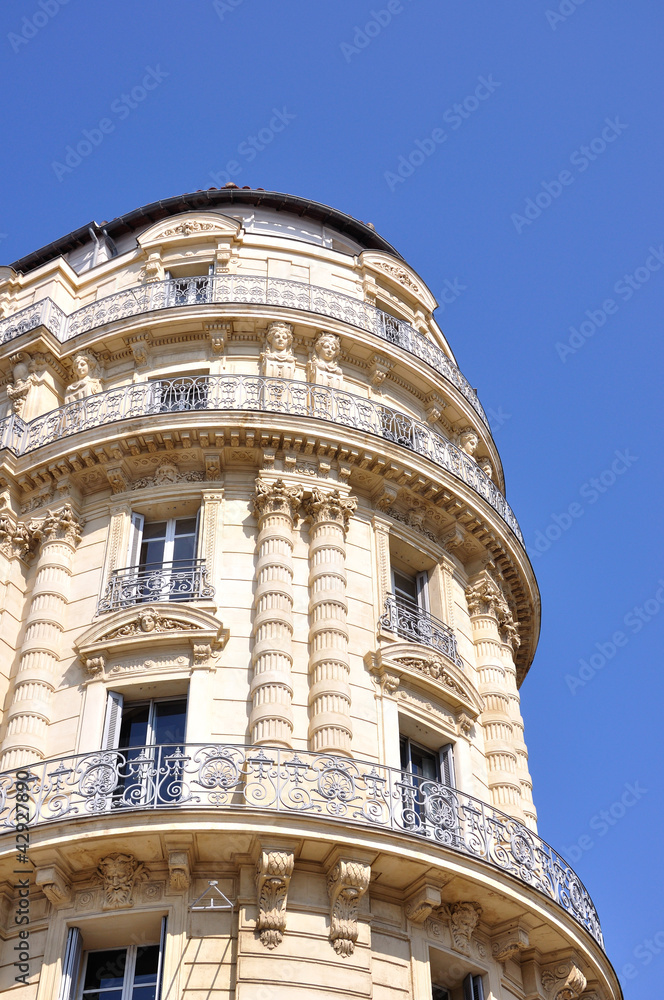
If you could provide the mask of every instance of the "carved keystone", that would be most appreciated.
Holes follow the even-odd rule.
[[[357,918],[360,900],[368,888],[371,875],[371,866],[363,862],[340,859],[328,874],[327,885],[331,906],[331,915],[330,940],[337,954],[344,958],[353,954],[358,935]]]
[[[286,911],[288,890],[294,867],[294,853],[287,851],[270,849],[261,851],[256,877],[257,891],[258,918],[256,929],[264,946],[271,950],[281,943],[286,927]]]
[[[441,906],[441,893],[440,888],[426,883],[406,899],[405,908],[406,916],[413,922],[417,924],[423,924],[432,911]]]
[[[483,909],[476,903],[472,901],[459,901],[449,906],[449,911],[453,948],[462,954],[470,955],[472,935],[479,921]]]

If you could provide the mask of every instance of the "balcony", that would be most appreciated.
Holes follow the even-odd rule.
[[[128,567],[116,570],[111,575],[104,594],[98,604],[97,613],[101,614],[119,610],[139,603],[155,601],[188,601],[209,599],[214,596],[215,590],[207,581],[205,560],[195,559]]]
[[[250,811],[256,814],[279,813],[301,818],[324,819],[339,825],[338,838],[343,839],[343,829],[353,827],[379,829],[419,839],[482,862],[555,901],[603,947],[603,940],[597,913],[588,892],[569,865],[539,837],[516,820],[458,789],[425,778],[414,782],[411,775],[382,765],[324,754],[270,748],[215,744],[195,744],[183,746],[148,746],[124,750],[101,751],[41,762],[0,774],[0,829],[9,835],[17,826],[17,793],[21,793],[20,822],[27,811],[29,828],[102,816],[158,810]],[[7,850],[12,850],[14,838],[8,836]]]
[[[22,455],[71,435],[121,420],[184,411],[259,411],[327,421],[367,433],[405,448],[431,461],[467,485],[496,511],[523,545],[523,538],[516,518],[504,496],[473,459],[425,423],[380,403],[339,390],[298,381],[243,375],[223,375],[183,378],[130,384],[66,404],[27,423],[14,414],[0,421],[0,448],[7,447],[17,455]]]
[[[386,597],[384,613],[380,619],[380,626],[408,640],[428,646],[442,653],[463,669],[463,663],[457,649],[456,638],[451,628],[413,602],[391,594]]]
[[[0,345],[40,327],[46,328],[61,342],[104,325],[138,315],[164,309],[227,303],[271,305],[305,311],[336,319],[371,333],[424,361],[462,394],[489,429],[489,422],[475,391],[453,361],[439,347],[408,324],[363,301],[326,288],[289,280],[250,275],[231,275],[221,274],[153,282],[127,288],[93,302],[67,315],[48,297],[0,321]]]

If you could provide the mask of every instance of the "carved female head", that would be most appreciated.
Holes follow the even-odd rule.
[[[323,332],[318,335],[315,345],[315,349],[316,353],[321,360],[328,363],[335,361],[338,357],[340,353],[340,343],[339,338],[335,335]]]
[[[284,353],[290,350],[293,338],[291,328],[289,324],[278,322],[273,322],[269,327],[266,336],[267,342],[274,353]]]
[[[476,432],[472,428],[468,427],[461,430],[459,437],[460,447],[462,451],[471,456],[474,454],[479,444],[479,438]]]

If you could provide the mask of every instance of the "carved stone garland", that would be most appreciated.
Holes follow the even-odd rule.
[[[254,744],[282,745],[290,748],[293,728],[291,671],[292,667],[293,545],[293,531],[302,497],[301,488],[287,486],[280,479],[273,483],[257,480],[253,503],[254,513],[258,520],[256,587],[253,628],[254,643],[252,656],[253,676],[251,687],[252,707],[250,718],[251,739]]]
[[[263,945],[271,950],[281,943],[286,927],[286,911],[288,890],[294,867],[294,853],[282,850],[264,850],[259,859],[256,879],[257,887],[258,917],[256,930]]]
[[[369,864],[351,860],[339,860],[328,875],[327,886],[331,904],[330,927],[330,940],[337,954],[344,958],[353,954],[358,935],[357,919],[360,900],[369,887],[371,868]]]
[[[41,543],[24,639],[8,717],[9,721],[3,745],[0,767],[5,770],[42,760],[46,753],[47,730],[50,723],[52,694],[58,682],[57,672],[59,640],[65,626],[65,615],[68,599],[73,556],[81,536],[81,526],[70,505],[66,505],[57,512],[50,511],[43,520],[32,523],[27,527],[32,539]]]
[[[309,746],[315,752],[330,752],[350,754],[352,731],[350,716],[351,698],[349,679],[349,668],[345,561],[346,555],[345,538],[350,518],[357,505],[355,498],[341,496],[337,490],[328,494],[315,488],[304,506],[310,521],[309,570],[310,657],[309,662],[310,687],[309,698],[310,713]]]

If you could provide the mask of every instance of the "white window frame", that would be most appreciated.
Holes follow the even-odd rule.
[[[124,707],[124,697],[120,692],[108,691],[102,742],[102,750],[118,750]],[[155,732],[154,722],[156,705],[167,702],[180,701],[186,701],[185,724],[185,733],[189,706],[188,690],[184,695],[167,696],[156,698],[128,702],[126,707],[135,707],[145,705],[150,705],[148,720],[146,746],[151,747],[157,746],[154,740]]]
[[[62,993],[58,1000],[86,1000],[83,992],[88,959],[89,955],[102,951],[125,951],[127,955],[123,979],[121,1000],[130,1000],[134,985],[135,967],[138,947],[155,946],[159,947],[156,980],[155,1000],[161,1000],[163,989],[163,961],[166,938],[167,917],[163,916],[161,923],[160,940],[150,945],[130,945],[114,948],[92,949],[79,955],[77,974],[69,993]],[[129,970],[130,976],[126,975]]]
[[[429,613],[429,574],[426,570],[412,575],[403,570],[392,567],[391,572],[391,581],[392,591],[396,598],[396,588],[395,573],[399,573],[403,576],[409,576],[415,581],[416,597],[416,605],[422,610]]]
[[[137,512],[131,512],[131,518],[126,568],[135,568],[138,573],[141,568],[140,555],[145,525],[145,516]],[[162,568],[173,561],[176,524],[178,520],[189,519],[186,514],[179,517],[167,518],[148,523],[166,523],[163,557],[161,563]],[[196,523],[194,535],[194,550],[193,561],[199,560],[201,546],[201,518],[202,508],[199,504],[196,514]],[[160,594],[155,596],[155,600],[163,599],[168,600],[170,593],[170,574],[164,570],[163,581]]]

